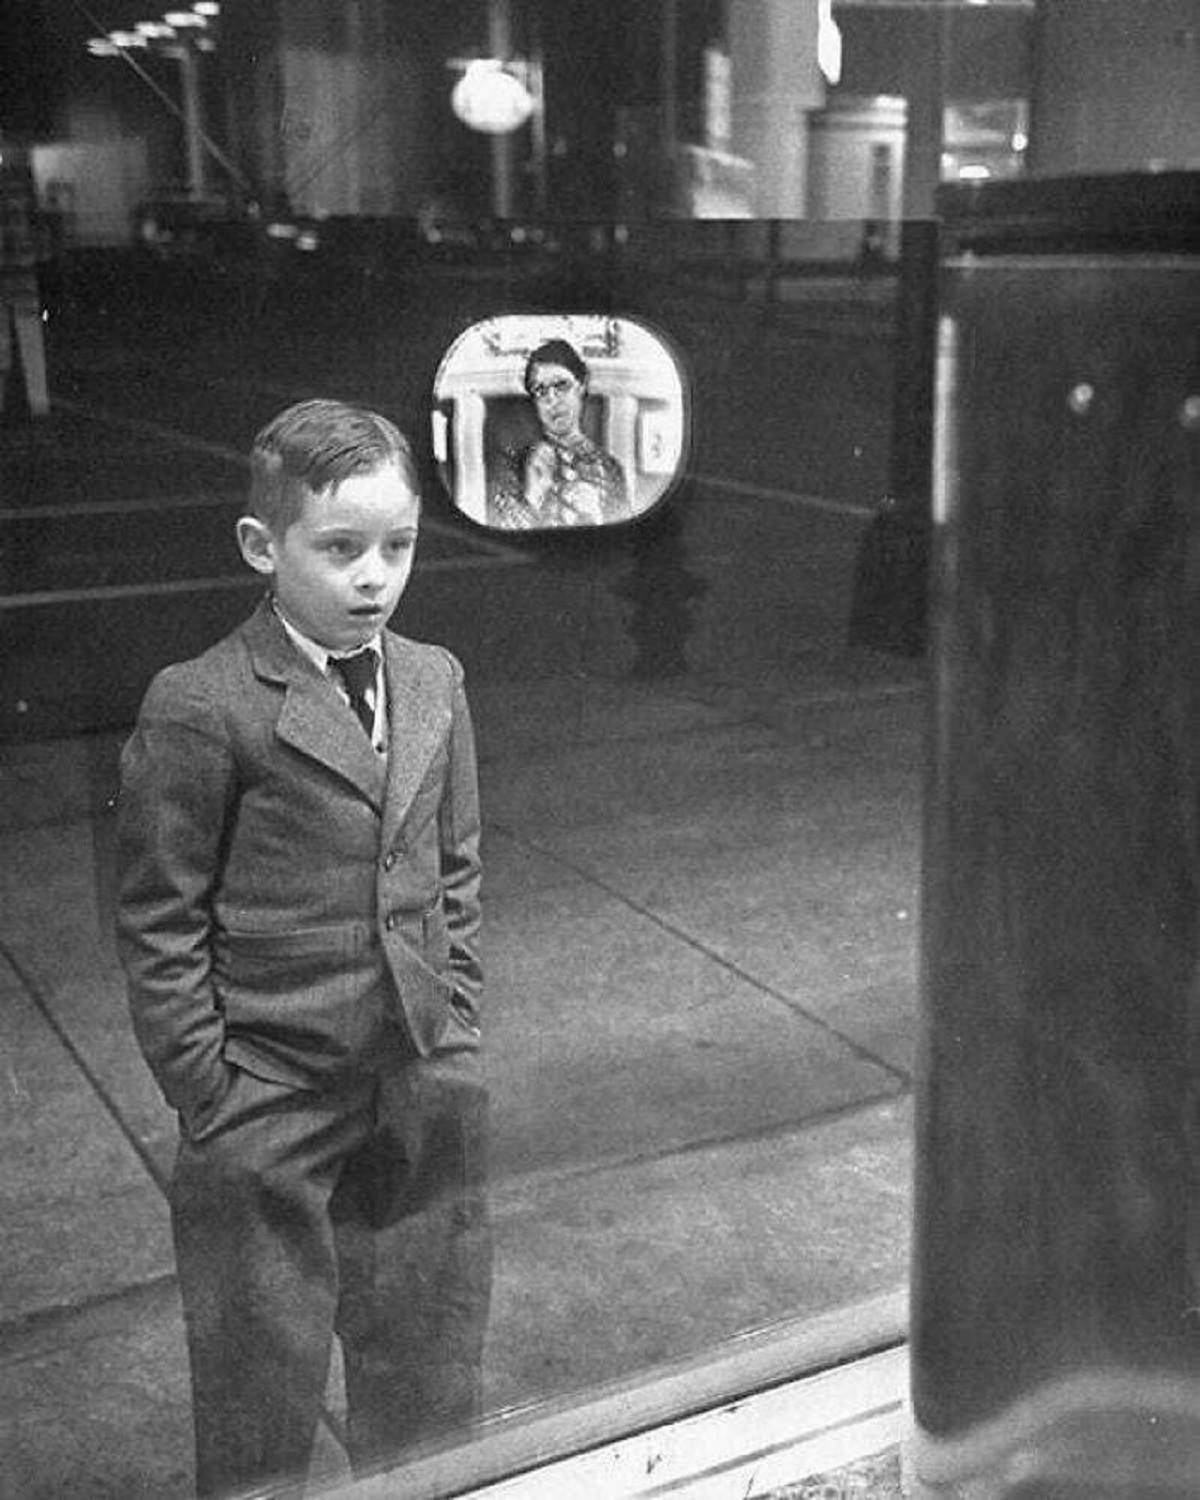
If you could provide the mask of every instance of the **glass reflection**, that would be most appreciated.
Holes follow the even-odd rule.
[[[423,104],[463,45],[457,7],[433,8],[419,47],[402,7],[366,6],[339,49],[315,25],[299,64],[263,6],[227,7],[221,62],[247,178],[291,197],[200,245],[50,262],[51,382],[97,409],[4,430],[0,451],[6,553],[5,733],[27,754],[6,761],[5,813],[16,827],[0,930],[148,1161],[173,1153],[175,1135],[129,1087],[109,951],[111,885],[98,881],[96,921],[86,919],[88,828],[69,775],[87,735],[120,723],[155,665],[201,651],[242,605],[227,548],[242,476],[224,457],[281,381],[315,390],[352,385],[411,419],[427,410],[430,372],[459,329],[506,308],[623,308],[670,330],[692,388],[659,367],[631,413],[606,338],[642,349],[640,325],[595,314],[496,317],[469,329],[440,373],[433,432],[443,476],[465,525],[430,515],[427,574],[402,628],[450,643],[468,665],[488,776],[490,1034],[501,1109],[493,1180],[503,1238],[484,1395],[491,1414],[737,1344],[748,1329],[850,1303],[860,1290],[903,1283],[914,999],[909,959],[922,724],[905,664],[835,653],[868,505],[895,531],[875,570],[885,599],[874,641],[919,654],[928,530],[927,299],[935,288],[936,183],[1192,169],[1198,159],[1195,0],[902,4],[836,0],[845,53],[839,82],[820,75],[815,0],[574,7],[496,4],[513,12],[515,50],[544,45],[547,116],[495,151],[469,152],[458,121]],[[175,1304],[151,1300],[166,1276],[103,1305],[137,1314],[140,1377],[98,1412],[96,1364],[82,1355],[3,1387],[20,1430],[42,1435],[24,1490],[131,1490],[177,1493],[190,1442]],[[541,551],[495,542],[488,502],[501,453],[542,433],[523,367],[539,343],[563,337],[587,365],[577,427],[622,469],[633,520]],[[1083,1127],[1057,1096],[1006,1152],[986,1103],[999,1085],[996,1049],[965,1076],[964,1113],[951,1137],[972,1176],[955,1190],[1005,1190],[1032,1133],[1047,1194],[1033,1217],[940,1216],[948,1288],[965,1298],[1073,1205],[1073,1229],[1108,1232],[1110,1166],[1046,1168]],[[149,1250],[122,1261],[129,1283],[169,1266],[170,1247],[130,1214],[124,1178],[96,1171],[89,1141],[75,1177],[40,1175],[81,1216],[8,1285],[10,1329],[41,1330],[40,1275],[60,1329],[95,1309],[89,1230],[115,1208]],[[995,358],[977,348],[970,426],[1004,537],[989,565],[1014,557],[1008,465],[1024,459],[1004,411],[1050,383],[1064,353],[1019,294],[997,312]],[[1058,383],[1038,433],[1067,431],[1050,458],[1100,455],[1115,356],[1106,328]],[[1127,1399],[1124,1373],[1089,1384],[1116,1444],[1130,1433],[1113,1409],[1153,1410],[1155,1447],[1179,1459],[1196,1388],[1142,1364]],[[948,1389],[956,1410],[983,1377],[989,1323],[970,1308],[918,1327],[926,1402]],[[40,179],[60,243],[87,252],[99,227],[97,154],[39,143]],[[1079,512],[1102,565],[1133,557],[1129,579],[1143,588],[1156,531],[1137,531],[1135,557],[1102,536],[1117,477],[1146,461],[1125,441]],[[1043,1413],[1066,1410],[1076,1386],[1034,1385],[1022,1306],[999,1298],[1007,1371]],[[1074,1338],[1087,1269],[1057,1257],[1031,1305]],[[699,494],[661,506],[688,444],[690,408],[705,439]],[[1194,388],[1159,406],[1157,346],[1133,405],[1190,421]],[[26,1162],[42,1114],[14,1087],[8,1124]],[[374,99],[367,81],[396,69],[369,130],[328,105]],[[1026,596],[1009,589],[979,639],[993,654]],[[1113,1161],[1129,1160],[1128,1089],[1111,1092]],[[5,1042],[23,1079],[30,1034],[13,991]],[[1056,639],[1039,627],[1009,663],[1016,684]],[[1193,427],[1149,449],[1194,473]],[[1024,1034],[1068,1038],[1070,1059],[1089,1058],[1056,1012]],[[1052,515],[1064,491],[1045,466],[1032,515]],[[987,1041],[986,1029],[941,1032],[937,1053]],[[1127,1273],[1157,1294],[1157,1244]],[[512,219],[488,217],[502,176],[519,201]],[[152,441],[147,415],[194,445],[181,475],[179,441]],[[1043,909],[1070,942],[1072,891]],[[1190,326],[1173,306],[1158,323],[1162,350]],[[329,1398],[335,1449],[345,1401],[339,1360]],[[1101,618],[1101,642],[1128,616],[1128,589]],[[563,367],[538,378],[544,404],[565,396]],[[1148,1198],[1132,1189],[1112,1200],[1137,1225]],[[50,886],[30,880],[30,849],[52,859]],[[1072,703],[1113,702],[1076,676]],[[1095,860],[1080,894],[1125,865]],[[115,180],[118,143],[91,142]],[[1092,1458],[1074,1493],[1100,1491]],[[1029,380],[1014,351],[1030,326]],[[1155,481],[1161,516],[1183,515]],[[112,123],[142,133],[114,100]],[[961,1226],[995,1228],[981,1248]],[[635,1393],[620,1420],[646,1420]],[[1162,839],[1143,846],[1159,877]]]
[[[705,578],[687,566],[682,515],[676,506],[661,507],[645,525],[634,530],[631,539],[631,564],[628,574],[615,588],[630,604],[627,628],[635,649],[630,671],[635,678],[656,679],[674,676],[687,670],[686,644],[693,628],[694,604],[709,590]]]

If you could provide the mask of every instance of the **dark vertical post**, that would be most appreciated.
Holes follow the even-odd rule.
[[[782,261],[782,226],[779,218],[773,218],[768,221],[767,229],[766,258],[764,281],[764,307],[769,311],[777,299]]]
[[[900,254],[895,307],[895,352],[889,479],[889,498],[923,532],[927,530],[931,492],[938,269],[938,226],[932,219],[906,219],[900,229]]]
[[[678,0],[662,0],[662,27],[660,60],[661,82],[661,104],[659,149],[668,214],[673,215],[679,210],[679,195],[677,154],[678,126]]]
[[[851,643],[910,656],[919,655],[925,648],[930,517],[931,448],[938,252],[938,237],[933,211],[941,163],[949,10],[937,4],[914,17],[923,42],[921,61],[906,89],[906,132],[898,274],[896,283],[894,376],[888,489],[861,546],[849,632]]]
[[[185,141],[186,179],[188,197],[202,199],[206,193],[205,148],[199,70],[199,56],[194,46],[185,36],[174,52],[179,64],[181,85],[181,110]]]
[[[539,31],[535,35],[528,66],[529,83],[534,102],[534,110],[530,120],[531,136],[531,153],[534,189],[534,203],[535,215],[540,221],[548,215],[548,173],[544,60]]]
[[[928,219],[905,220],[901,227],[899,264],[896,285],[892,410],[888,488],[861,544],[849,633],[853,644],[915,657],[925,648],[932,466],[933,403],[938,279],[938,231],[936,221]]]
[[[913,18],[923,44],[919,59],[914,58],[911,64],[912,74],[906,85],[906,128],[902,204],[904,219],[928,219],[932,214],[941,172],[948,49],[946,32],[953,16],[950,7],[940,3],[916,13]]]
[[[493,179],[493,211],[497,220],[505,220],[512,217],[514,206],[514,141],[511,132],[491,136],[491,148]],[[510,0],[488,0],[488,42],[490,55],[506,62],[512,57],[512,34]]]
[[[1100,1496],[1193,1495],[1200,1468],[1200,1372],[1187,1267],[1187,1214],[1197,1185],[1184,1122],[1194,1105],[1188,1013],[1196,1004],[1200,732],[1200,175],[1176,173],[1001,183],[943,194],[931,609],[932,708],[925,850],[912,1315],[913,1495]]]

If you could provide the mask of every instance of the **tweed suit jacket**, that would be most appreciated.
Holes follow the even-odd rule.
[[[336,689],[289,639],[268,600],[246,623],[197,659],[165,668],[152,682],[122,756],[118,819],[118,940],[136,1036],[167,1100],[186,1115],[220,1095],[231,1063],[267,1078],[312,1089],[374,1064],[394,1027],[424,1056],[441,1045],[476,1046],[482,976],[477,947],[480,912],[479,811],[474,743],[460,665],[448,651],[383,632],[390,738],[387,758],[378,755]]]

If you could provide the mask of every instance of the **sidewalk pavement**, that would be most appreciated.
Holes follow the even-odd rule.
[[[488,1368],[489,1408],[509,1408],[639,1371],[782,1317],[821,1310],[901,1285],[906,1265],[909,1111],[904,1085],[819,1025],[794,1026],[764,985],[743,977],[731,948],[701,948],[682,923],[729,899],[708,873],[665,871],[656,827],[683,790],[663,785],[622,821],[570,822],[563,801],[539,806],[534,788],[558,776],[554,753],[484,767],[497,813],[488,912],[494,1016],[491,1039],[497,1106],[497,1279]],[[174,1130],[129,1037],[109,935],[108,816],[103,809],[115,742],[110,738],[16,747],[3,754],[2,913],[6,1151],[0,1171],[0,1493],[8,1500],[74,1496],[166,1497],[185,1494],[190,1458],[186,1372],[163,1188]],[[911,741],[912,698],[899,695],[808,709],[809,730],[834,744],[851,732],[896,750]],[[901,1015],[860,1034],[892,1033],[898,1074],[912,996],[885,977],[907,963],[895,908],[854,952]],[[824,935],[781,933],[773,948],[748,909],[743,938],[780,977],[790,965],[824,966],[816,947],[850,949],[853,914],[826,915]],[[770,737],[735,724],[698,732],[708,742],[701,776],[718,779],[733,758],[771,756]],[[573,947],[601,976],[608,1014],[591,997],[574,1013],[561,994]],[[621,739],[645,704],[606,706],[607,735],[627,762],[655,742]],[[895,811],[880,777],[857,776],[853,794],[872,821]],[[698,848],[719,849],[725,832],[711,814],[686,820]],[[816,782],[792,816],[820,817],[832,787]],[[753,874],[731,850],[727,880],[753,882]],[[838,1010],[829,978],[811,1013]],[[874,903],[825,886],[830,905]],[[637,1028],[645,1045],[622,1049],[615,1034]],[[339,1472],[333,1444],[323,1451],[328,1476]],[[674,909],[672,934],[651,913]],[[764,778],[759,811],[769,816],[771,791]]]
[[[683,662],[640,664],[630,627],[628,559],[540,560],[445,572],[417,591],[402,629],[446,639],[466,660],[480,744],[485,821],[488,1029],[495,1106],[494,1201],[498,1260],[485,1385],[490,1412],[526,1407],[713,1347],[744,1332],[900,1287],[906,1278],[918,818],[923,709],[919,667],[842,646],[858,527],[852,517],[772,507],[710,493],[690,501],[684,525],[689,567],[705,586],[690,602]],[[0,1204],[0,1486],[2,1500],[169,1499],[189,1492],[191,1450],[186,1368],[163,1190],[176,1130],[132,1044],[112,942],[111,800],[119,731],[0,746],[0,980],[5,1074]],[[347,1473],[333,1433],[339,1399],[335,1373],[314,1478],[332,1484]]]

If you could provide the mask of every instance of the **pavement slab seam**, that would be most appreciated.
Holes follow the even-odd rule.
[[[520,847],[558,865],[601,890],[607,895],[678,942],[689,947],[726,972],[779,1004],[849,1050],[858,1059],[874,1066],[896,1081],[902,1091],[912,1086],[911,1075],[872,1049],[865,1046],[843,1032],[811,1008],[790,998],[772,985],[767,984],[684,928],[670,921],[651,907],[636,900],[584,864],[570,859],[510,826],[498,822],[495,827]]]
[[[739,682],[723,681],[710,672],[696,671],[690,680],[668,686],[655,683],[654,702],[659,703],[668,699],[680,705],[711,709],[723,705],[730,709],[729,715],[707,722],[691,720],[675,729],[664,729],[657,723],[628,734],[614,734],[592,744],[602,750],[621,743],[652,742],[656,744],[708,738],[738,730],[759,731],[768,742],[789,744],[794,737],[767,715],[767,709],[785,707],[789,710],[824,709],[871,710],[921,698],[924,690],[922,683],[870,684],[848,688],[822,687],[802,690],[785,696],[771,688],[765,693],[756,693]],[[540,760],[575,758],[579,751],[576,741],[569,738],[553,744],[538,745]],[[527,749],[510,751],[494,750],[480,757],[491,765],[524,764],[528,759]],[[582,672],[569,678],[584,692],[589,685],[599,686],[623,681],[619,676],[612,678]]]
[[[692,482],[711,491],[716,490],[729,497],[727,504],[742,501],[763,501],[818,510],[841,516],[866,518],[873,514],[872,508],[862,503],[837,500],[809,493],[775,488],[717,475],[698,473],[690,477]]]
[[[109,1336],[113,1329],[127,1326],[132,1312],[167,1295],[174,1296],[178,1279],[173,1271],[149,1278],[109,1293],[101,1293],[52,1307],[42,1307],[22,1316],[0,1320],[0,1364],[12,1364],[39,1357],[51,1349]]]
[[[46,1353],[46,1332],[71,1326],[76,1330],[69,1342],[73,1348],[84,1342],[79,1333],[79,1321],[93,1319],[98,1311],[130,1310],[158,1290],[174,1288],[177,1280],[171,1272],[130,1285],[114,1295],[88,1296],[74,1303],[36,1309],[24,1318],[0,1321],[0,1365],[9,1366],[21,1363],[22,1358],[37,1359]],[[142,1139],[130,1127],[117,1104],[60,1021],[34,979],[5,942],[0,939],[0,957],[71,1062],[84,1077],[94,1097],[99,1102],[163,1199],[168,1195],[168,1176]],[[345,1429],[337,1413],[322,1405],[320,1422],[340,1447],[346,1449]],[[128,1318],[102,1319],[93,1337],[98,1341],[105,1339]],[[23,1357],[18,1350],[24,1343],[28,1351]]]
[[[180,510],[210,511],[220,509],[241,500],[240,490],[229,494],[206,492],[118,500],[58,503],[3,508],[0,512],[0,520],[6,523],[17,521],[43,521],[119,515],[160,514],[165,511]]]
[[[224,443],[213,442],[144,418],[135,418],[112,411],[101,409],[60,396],[55,396],[53,405],[71,414],[91,417],[109,426],[122,427],[134,433],[148,436],[177,447],[226,461],[242,470],[248,469],[249,461],[248,456]]]
[[[640,732],[613,735],[603,741],[603,748],[608,749],[625,744],[653,743],[660,744],[685,740],[696,735],[717,733],[742,728],[771,730],[759,719],[754,715],[722,721],[701,727],[684,726],[674,731],[663,731],[650,726]],[[518,752],[493,751],[480,756],[480,763],[499,767],[507,763],[524,764],[529,756]],[[557,745],[539,745],[539,752],[546,760],[559,753],[565,758],[578,753],[578,740],[568,739]],[[700,707],[706,706],[699,697],[680,695],[678,701],[682,704],[693,704]]]
[[[670,1143],[659,1150],[618,1153],[577,1163],[556,1164],[524,1170],[508,1170],[495,1182],[498,1192],[518,1193],[535,1184],[547,1185],[580,1181],[626,1170],[652,1167],[720,1151],[746,1143],[778,1143],[788,1138],[856,1119],[870,1111],[903,1104],[912,1096],[910,1083],[893,1089],[856,1097],[806,1115],[802,1119],[764,1124],[760,1127],[727,1131]]]
[[[85,1080],[89,1088],[114,1124],[118,1132],[135,1154],[151,1180],[165,1193],[166,1185],[162,1172],[138,1135],[131,1131],[117,1103],[57,1017],[37,982],[6,942],[0,939],[0,959],[8,968],[53,1035]]]
[[[122,426],[134,433],[158,437],[162,442],[225,460],[241,473],[249,469],[249,455],[226,444],[213,442],[181,429],[143,418],[135,418],[66,398],[56,397],[54,404],[74,414],[93,418],[106,425]],[[494,558],[513,564],[528,564],[533,560],[519,548],[491,535],[482,528],[475,528],[469,535],[469,544]],[[32,507],[16,512],[0,511],[0,519],[9,520],[22,516],[41,519],[56,509],[64,513],[79,514],[99,514],[103,509],[129,511],[147,508],[147,502],[126,502],[117,506],[100,507],[77,505],[49,508],[42,510]],[[439,523],[436,517],[425,517],[422,522],[423,529],[454,537],[458,541],[464,541],[462,529]],[[171,502],[156,498],[152,505],[159,510],[167,508]],[[200,502],[193,498],[176,503],[199,507]],[[268,389],[260,383],[255,383],[253,389]],[[224,503],[225,496],[207,506]],[[225,382],[230,385],[244,385],[244,382]],[[437,565],[426,562],[425,570]],[[255,582],[251,577],[244,582]]]

